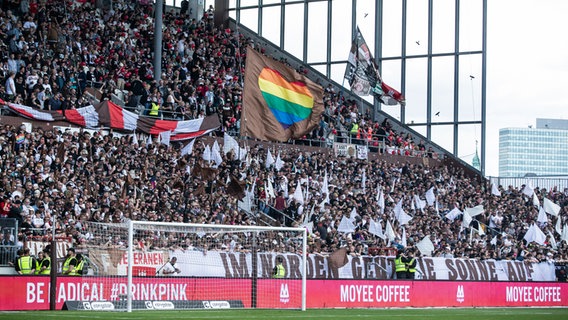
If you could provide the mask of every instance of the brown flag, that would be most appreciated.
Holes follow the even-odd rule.
[[[286,65],[261,54],[249,47],[247,53],[243,99],[243,113],[241,127],[241,135],[270,141],[286,141],[304,136],[317,126],[324,110],[323,99],[323,88],[306,77]]]

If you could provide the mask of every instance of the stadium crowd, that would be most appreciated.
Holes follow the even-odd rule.
[[[544,246],[523,241],[526,231],[537,219],[538,211],[520,186],[500,187],[501,196],[492,195],[489,184],[469,178],[461,169],[411,164],[402,158],[397,164],[379,160],[370,161],[330,156],[326,151],[306,153],[294,148],[281,149],[282,168],[266,167],[267,147],[257,143],[249,144],[247,160],[239,160],[234,153],[222,154],[222,162],[211,172],[203,158],[204,144],[197,142],[191,155],[181,156],[180,145],[167,146],[140,138],[136,144],[131,134],[118,137],[97,132],[32,129],[2,125],[0,129],[1,185],[0,217],[17,218],[24,232],[19,236],[49,234],[54,227],[58,234],[72,237],[78,245],[87,240],[90,232],[84,222],[122,222],[126,219],[226,224],[257,224],[257,219],[238,208],[239,192],[232,193],[231,176],[246,181],[245,189],[252,189],[259,208],[266,202],[286,214],[281,223],[300,226],[314,207],[314,214],[307,217],[314,225],[309,242],[310,253],[334,252],[339,246],[348,246],[350,255],[363,255],[372,247],[402,246],[402,227],[393,214],[399,199],[412,218],[406,225],[407,245],[411,248],[428,234],[435,245],[434,256],[537,261],[568,261],[568,245],[555,230],[556,218],[564,225],[568,216],[568,190],[534,189],[541,203],[545,197],[562,206],[559,215],[538,226],[549,236]],[[186,18],[176,11],[164,13],[163,77],[154,80],[151,59],[153,28],[152,8],[129,1],[113,1],[113,11],[93,10],[90,3],[69,2],[68,6],[55,5],[51,0],[8,2],[21,4],[0,12],[0,35],[4,41],[2,67],[4,81],[0,87],[4,100],[48,110],[64,110],[89,105],[88,87],[93,86],[102,92],[102,99],[110,99],[111,94],[125,90],[126,107],[154,116],[190,119],[218,113],[222,120],[222,132],[237,132],[240,120],[243,64],[250,41],[234,31],[214,28],[211,7],[200,20]],[[410,135],[395,131],[387,121],[373,122],[368,115],[360,114],[356,103],[346,100],[329,86],[325,95],[326,114],[320,126],[305,138],[324,142],[344,132],[358,139],[385,137],[388,145],[408,155],[427,151],[424,142],[417,143]],[[462,210],[483,204],[485,211],[474,218],[474,227],[463,229],[461,215],[452,220],[445,215],[455,208]],[[370,233],[371,220],[381,222],[384,231],[389,220],[398,236],[393,241],[385,240]],[[422,198],[433,186],[438,205],[418,209],[413,203],[415,195]],[[350,217],[354,207],[359,216],[353,218],[355,233],[338,232],[342,216]],[[172,245],[167,239],[143,238],[146,248]],[[303,206],[293,196],[298,182],[307,190]],[[322,183],[327,172],[329,187],[329,203],[323,203]],[[263,188],[268,179],[274,185],[275,197],[271,199]],[[286,241],[279,250],[298,251],[298,244]],[[385,208],[380,208],[377,199],[378,189],[385,193]],[[2,239],[3,243],[16,240]]]

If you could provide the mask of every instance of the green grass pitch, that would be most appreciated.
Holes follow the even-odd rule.
[[[128,319],[158,319],[162,320],[179,319],[268,319],[272,320],[283,319],[292,319],[296,320],[309,319],[351,320],[358,319],[421,319],[444,320],[465,319],[469,320],[512,319],[516,320],[531,319],[546,320],[553,319],[564,320],[568,319],[568,308],[438,308],[416,309],[405,308],[401,309],[309,309],[305,311],[291,310],[253,310],[249,309],[237,310],[198,310],[176,311],[133,311],[132,313],[120,312],[70,311],[32,311],[0,312],[0,320],[7,319],[40,319],[44,320],[55,319],[59,320],[72,319],[95,319],[100,320],[111,319],[115,320]]]

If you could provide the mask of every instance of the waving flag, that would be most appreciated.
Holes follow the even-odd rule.
[[[267,169],[275,163],[275,160],[271,153],[269,148],[267,148],[267,155],[266,157],[265,166]]]
[[[34,120],[47,121],[53,122],[54,121],[64,121],[65,117],[61,113],[57,111],[53,111],[41,110],[26,106],[18,104],[6,102],[0,99],[0,104],[4,104],[12,111],[23,117]]]
[[[381,238],[385,241],[386,237],[383,231],[381,223],[378,221],[371,220],[370,222],[369,229],[369,233]]]
[[[196,139],[193,139],[186,145],[181,149],[181,156],[187,155],[191,155],[193,151],[193,147]]]
[[[556,204],[547,198],[545,196],[544,200],[543,205],[545,211],[550,214],[554,216],[558,216],[559,213],[561,208],[560,207],[560,206]]]
[[[527,241],[527,243],[535,242],[541,245],[544,245],[546,240],[546,236],[542,231],[537,225],[533,223],[529,228],[523,238],[523,239]]]
[[[355,232],[356,227],[350,219],[344,216],[343,216],[337,229],[338,232],[346,233],[350,233]]]
[[[425,193],[425,197],[428,204],[428,206],[432,206],[435,203],[436,199],[434,192],[434,187],[432,187]]]
[[[292,138],[299,138],[308,133],[319,124],[320,117],[324,110],[323,101],[323,88],[284,64],[262,55],[253,49],[248,47],[245,74],[245,82],[243,98],[243,111],[241,127],[241,135],[271,141],[287,141]]]
[[[428,234],[419,242],[416,245],[420,252],[423,256],[430,256],[434,250],[434,245],[430,239]]]
[[[353,40],[351,49],[349,53],[348,60],[344,77],[349,82],[352,92],[361,96],[374,95],[381,100],[381,102],[387,105],[395,105],[398,103],[405,106],[405,98],[401,93],[384,83],[368,46],[358,27],[356,35]]]
[[[65,111],[65,116],[66,120],[79,126],[93,129],[99,127],[99,115],[94,105],[84,107]]]
[[[491,191],[492,195],[499,196],[499,197],[501,196],[501,192],[499,191],[498,186],[494,183],[493,182]]]
[[[177,141],[190,139],[202,136],[215,130],[220,127],[219,117],[216,115],[208,116],[204,118],[183,121],[171,120],[163,120],[147,117],[140,117],[138,114],[128,111],[112,102],[106,100],[95,106],[92,105],[76,109],[61,111],[50,111],[37,109],[27,106],[6,102],[0,99],[0,105],[4,105],[9,109],[20,116],[34,120],[51,122],[56,121],[66,121],[81,127],[92,128],[104,127],[131,132],[136,131],[150,134],[155,136],[167,131],[171,131],[171,141]]]

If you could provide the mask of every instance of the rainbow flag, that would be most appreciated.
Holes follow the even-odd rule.
[[[296,123],[308,118],[312,112],[314,101],[311,93],[304,83],[300,82],[287,82],[278,71],[268,68],[263,68],[258,78],[258,82],[260,90],[268,106],[278,121],[285,129]]]
[[[286,141],[304,136],[316,127],[324,110],[323,101],[323,88],[306,77],[285,65],[268,57],[264,56],[253,49],[248,48],[245,75],[245,82],[243,96],[243,113],[241,119],[241,135],[269,141]]]

